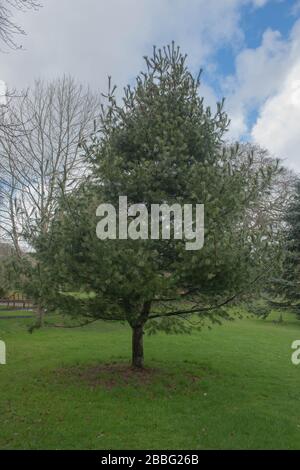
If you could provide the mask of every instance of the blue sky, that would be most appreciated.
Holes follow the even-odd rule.
[[[276,1],[267,1],[262,7],[258,8],[248,3],[242,6],[240,12],[240,26],[244,36],[241,44],[227,44],[216,51],[212,58],[215,63],[216,70],[213,69],[212,72],[207,71],[206,76],[206,81],[215,91],[217,98],[221,99],[226,93],[222,86],[222,78],[230,75],[234,76],[236,72],[236,59],[237,53],[245,49],[250,49],[254,50],[260,47],[265,31],[270,30],[279,32],[283,40],[288,41],[291,32],[294,25],[300,16],[300,2],[293,0],[278,0]],[[250,110],[247,116],[247,124],[250,129],[255,123],[259,114],[259,109],[256,107]]]
[[[97,90],[102,91],[106,89],[107,75],[111,75],[120,88],[133,80],[135,76],[143,67],[143,55],[150,54],[153,44],[160,46],[175,40],[189,56],[189,65],[196,72],[200,67],[204,69],[201,91],[208,105],[213,106],[221,97],[226,96],[226,108],[232,121],[231,129],[228,135],[228,140],[250,140],[268,149],[271,153],[284,159],[289,166],[300,171],[300,159],[297,152],[300,147],[300,8],[300,0],[63,0],[42,0],[43,8],[38,12],[23,14],[17,19],[27,32],[27,38],[22,39],[23,50],[0,55],[0,77],[10,87],[24,88],[30,85],[36,77],[48,79],[67,73]]]
[[[243,7],[241,26],[245,33],[247,47],[251,47],[253,48],[258,47],[261,42],[262,36],[265,30],[269,28],[280,31],[283,36],[287,38],[295,21],[296,15],[294,10],[297,3],[295,0],[281,0],[283,1],[271,2],[267,2],[262,8],[255,8],[247,6]]]
[[[250,3],[246,4],[242,7],[240,12],[241,18],[240,24],[244,35],[244,40],[243,47],[252,48],[257,48],[261,43],[264,32],[268,29],[279,31],[283,38],[287,39],[298,15],[293,12],[293,9],[297,3],[295,0],[284,0],[286,1],[268,2],[261,8],[254,7]],[[234,73],[235,69],[235,55],[239,45],[226,45],[226,47],[222,48],[216,53],[214,58],[220,71],[225,75]]]

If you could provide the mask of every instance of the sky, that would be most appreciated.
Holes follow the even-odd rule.
[[[216,102],[225,97],[226,109],[231,119],[231,125],[228,140],[252,141],[267,149],[275,156],[284,159],[286,165],[300,173],[300,0],[40,0],[43,6],[38,12],[19,13],[16,18],[18,22],[27,32],[27,36],[18,38],[23,49],[0,54],[0,78],[11,88],[21,89],[30,86],[36,78],[52,79],[65,74],[70,74],[80,81],[102,92],[107,90],[107,78],[109,74],[120,89],[133,81],[135,77],[144,67],[143,56],[151,54],[153,45],[162,46],[174,40],[188,55],[188,63],[195,75],[201,67],[203,71],[200,93],[205,99],[207,105],[214,107]]]

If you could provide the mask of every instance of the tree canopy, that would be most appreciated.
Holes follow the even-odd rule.
[[[294,190],[294,195],[287,208],[284,219],[285,225],[285,234],[282,246],[281,257],[281,263],[278,267],[277,270],[268,283],[267,287],[268,313],[271,308],[280,310],[282,319],[282,312],[285,310],[295,312],[300,319],[300,181],[298,180],[295,185]]]
[[[266,228],[249,223],[248,213],[270,188],[273,176],[279,171],[278,164],[273,161],[258,165],[251,152],[242,159],[239,145],[230,148],[223,143],[230,122],[223,108],[224,103],[218,103],[215,112],[205,106],[200,94],[200,76],[194,77],[187,67],[187,57],[173,44],[161,50],[154,48],[152,57],[145,57],[146,69],[137,77],[135,86],[125,88],[122,102],[118,103],[110,80],[97,131],[82,144],[90,174],[83,184],[71,193],[64,196],[47,233],[39,236],[34,242],[37,257],[46,269],[49,291],[45,298],[45,303],[86,323],[99,319],[129,322],[133,332],[133,366],[143,367],[143,334],[145,329],[153,333],[159,329],[169,332],[187,331],[191,323],[201,325],[207,318],[214,323],[229,317],[226,307],[251,288],[266,272],[270,257],[269,244],[271,235]],[[184,240],[171,239],[167,240],[99,240],[96,235],[97,218],[96,210],[99,203],[109,203],[117,207],[120,196],[127,196],[128,204],[145,204],[149,209],[152,204],[205,204],[205,242],[202,250],[187,251]],[[169,221],[174,231],[174,217]]]

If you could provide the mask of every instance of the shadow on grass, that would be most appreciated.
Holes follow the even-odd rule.
[[[95,389],[99,387],[110,390],[116,388],[122,387],[145,388],[151,387],[159,384],[168,389],[178,389],[186,386],[190,389],[191,385],[195,385],[199,384],[201,380],[201,376],[186,372],[179,377],[177,371],[167,371],[162,368],[145,367],[144,369],[134,369],[126,363],[117,363],[112,363],[93,365],[80,365],[56,370],[55,375],[59,381],[75,383],[80,383],[90,388]]]

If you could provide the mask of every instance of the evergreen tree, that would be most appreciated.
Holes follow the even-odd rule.
[[[122,106],[117,104],[114,88],[110,87],[106,97],[109,105],[103,106],[99,131],[93,135],[92,142],[84,145],[87,161],[91,167],[91,176],[81,187],[63,199],[47,235],[39,238],[37,252],[52,273],[50,305],[76,318],[84,318],[83,324],[99,319],[128,322],[132,329],[132,363],[134,367],[144,367],[143,336],[145,330],[152,332],[159,330],[170,332],[188,331],[190,323],[200,326],[208,319],[213,323],[230,317],[226,307],[255,285],[267,271],[266,266],[270,260],[269,234],[248,223],[247,211],[265,194],[278,170],[277,164],[269,164],[263,167],[253,164],[253,156],[239,159],[239,147],[227,149],[223,141],[229,122],[222,103],[218,104],[216,113],[205,107],[199,95],[200,79],[193,77],[186,65],[186,57],[173,45],[162,50],[155,49],[152,58],[145,58],[147,70],[138,76],[134,88],[125,88]],[[185,240],[99,240],[96,236],[96,207],[103,202],[119,206],[119,196],[127,196],[129,205],[143,203],[150,209],[150,204],[205,204],[205,241],[203,250],[186,251]],[[174,218],[170,224],[174,230]]]
[[[295,188],[295,196],[287,209],[285,218],[286,230],[284,246],[282,254],[282,261],[280,273],[278,276],[272,279],[268,292],[269,297],[273,297],[273,301],[269,300],[269,305],[282,311],[287,310],[295,312],[300,319],[300,181],[297,181]]]

